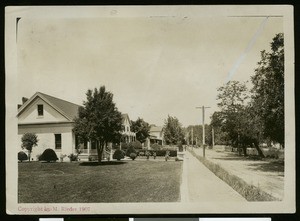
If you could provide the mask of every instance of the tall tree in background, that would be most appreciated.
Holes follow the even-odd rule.
[[[284,148],[284,38],[283,33],[278,33],[273,39],[271,43],[271,52],[261,51],[261,60],[258,64],[258,68],[255,70],[255,74],[251,78],[253,84],[252,93],[253,93],[252,100],[252,108],[258,117],[259,116],[261,136],[265,138],[268,138],[272,141],[280,143]]]
[[[184,141],[184,132],[182,128],[182,126],[178,119],[176,117],[168,116],[169,117],[165,120],[164,129],[164,138],[167,145],[171,144],[175,145],[179,143]]]
[[[218,101],[219,99],[218,107],[222,110],[216,114],[214,121],[212,126],[216,126],[217,124],[221,124],[221,130],[227,133],[227,139],[232,143],[230,144],[234,147],[242,148],[245,156],[247,155],[246,150],[246,144],[242,141],[246,141],[245,136],[247,135],[243,131],[246,121],[245,116],[246,118],[246,105],[249,97],[249,93],[245,84],[237,81],[229,81],[223,86],[218,89],[219,93],[217,97]]]
[[[210,124],[211,128],[214,128],[214,136],[215,144],[218,145],[229,145],[230,143],[229,137],[227,132],[223,130],[222,129],[223,124],[225,120],[223,116],[223,113],[219,111],[215,111],[211,117],[211,122]]]
[[[150,125],[142,119],[140,118],[139,118],[135,121],[131,121],[132,125],[131,127],[132,131],[136,133],[136,139],[142,143],[144,143],[149,136],[150,136]]]
[[[99,91],[96,87],[93,91],[89,89],[86,94],[88,100],[83,103],[83,107],[79,109],[79,116],[75,118],[75,122],[73,130],[81,142],[92,140],[96,141],[96,146],[98,157],[98,162],[100,163],[102,159],[102,154],[104,149],[108,142],[115,142],[119,141],[121,136],[120,132],[122,129],[122,116],[116,107],[113,101],[113,93],[106,91],[105,86],[100,86]]]

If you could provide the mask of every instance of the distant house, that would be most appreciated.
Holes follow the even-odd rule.
[[[97,157],[96,142],[92,141],[84,143],[80,143],[72,130],[73,128],[74,118],[78,116],[79,105],[39,92],[37,92],[30,99],[22,98],[23,104],[18,106],[18,135],[19,145],[21,148],[21,137],[26,133],[36,133],[39,141],[37,147],[34,147],[31,155],[34,161],[36,160],[36,156],[42,153],[45,149],[50,148],[54,150],[59,158],[62,155],[68,155],[72,153],[76,153],[76,148],[79,148],[82,152],[79,156],[81,160],[96,159]],[[122,133],[128,142],[135,140],[135,133],[130,131],[130,122],[128,114],[123,114],[123,122],[124,130]]]
[[[123,138],[123,142],[128,143],[136,140],[136,133],[132,132],[131,129],[131,122],[129,117],[128,114],[122,114],[122,119],[123,129],[122,134]]]
[[[149,132],[150,136],[151,137],[147,138],[145,146],[149,148],[151,144],[158,143],[156,144],[163,145],[164,143],[164,131],[162,126],[150,125],[150,130]]]

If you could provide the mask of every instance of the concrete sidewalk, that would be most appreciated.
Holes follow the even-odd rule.
[[[182,179],[181,190],[181,202],[223,202],[246,202],[246,200],[228,185],[216,176],[208,169],[196,158],[188,151],[186,151],[184,156],[183,167]]]

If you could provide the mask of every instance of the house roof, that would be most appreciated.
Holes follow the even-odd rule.
[[[123,125],[126,119],[127,118],[130,125],[131,125],[131,122],[128,114],[127,113],[123,114],[122,115],[122,123]]]
[[[38,97],[40,98],[47,103],[64,116],[71,121],[73,121],[74,118],[78,116],[78,108],[81,106],[58,98],[39,92],[37,92],[21,106],[18,111],[18,116],[25,110],[27,106],[31,103]]]
[[[161,132],[163,129],[163,127],[161,126],[151,126],[150,131],[151,132]]]

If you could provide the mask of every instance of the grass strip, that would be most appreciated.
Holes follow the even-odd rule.
[[[280,201],[280,199],[276,198],[269,194],[263,191],[259,188],[255,186],[251,185],[247,183],[242,179],[230,173],[224,169],[218,164],[214,163],[203,157],[196,154],[193,150],[189,150],[192,154],[195,157],[202,163],[211,171],[218,177],[228,184],[230,186],[241,195],[248,201]]]

